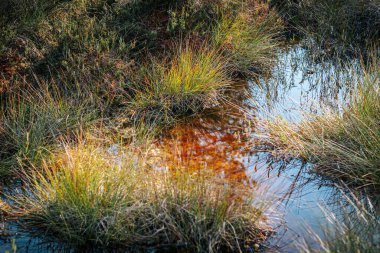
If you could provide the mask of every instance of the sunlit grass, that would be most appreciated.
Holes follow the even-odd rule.
[[[273,13],[268,10],[268,4],[253,0],[238,1],[234,0],[221,1],[152,1],[121,1],[111,5],[107,0],[58,1],[39,0],[29,4],[24,0],[6,0],[5,6],[10,6],[7,12],[1,11],[0,26],[5,27],[8,32],[1,35],[0,92],[14,89],[20,86],[19,75],[28,83],[35,84],[36,78],[47,82],[51,79],[60,84],[62,91],[75,95],[77,85],[87,90],[92,95],[107,101],[110,106],[106,112],[113,115],[117,112],[131,111],[131,120],[170,126],[180,118],[197,114],[207,108],[217,105],[223,90],[230,85],[230,76],[238,72],[246,74],[266,69],[272,61],[276,45],[274,37],[278,28]],[[11,47],[18,44],[17,50]]]
[[[289,123],[284,120],[279,118],[269,121],[264,127],[268,129],[271,142],[275,147],[277,152],[307,159],[315,164],[315,170],[320,173],[336,178],[346,179],[349,184],[377,188],[380,186],[380,175],[379,171],[380,161],[380,98],[378,69],[366,74],[363,81],[353,93],[348,104],[344,105],[342,110],[336,109],[325,108],[321,114],[305,114],[303,120],[299,123]]]
[[[217,52],[204,45],[197,49],[187,45],[179,48],[171,61],[163,63],[153,61],[152,65],[141,71],[143,78],[138,79],[140,83],[136,84],[137,94],[130,104],[132,110],[135,118],[142,119],[148,123],[154,122],[171,124],[176,118],[197,113],[208,107],[214,106],[221,97],[223,90],[229,87],[230,81],[227,76],[227,69],[226,62],[222,56]]]
[[[253,197],[242,188],[230,185],[226,180],[208,171],[194,172],[183,170],[169,172],[164,170],[148,168],[144,165],[144,158],[136,157],[134,151],[120,147],[117,152],[110,152],[106,146],[97,146],[88,144],[71,147],[66,147],[63,152],[54,155],[32,174],[27,177],[25,193],[9,197],[13,208],[11,214],[18,216],[23,227],[37,233],[48,234],[75,247],[88,246],[98,248],[128,247],[127,248],[174,246],[189,248],[198,252],[217,252],[221,250],[240,251],[247,245],[260,242],[265,236],[257,223],[263,218],[263,206],[253,206]]]
[[[211,34],[222,13],[240,17],[239,1],[123,1],[90,0],[70,1],[46,1],[6,0],[1,6],[0,26],[5,32],[0,35],[0,143],[0,166],[2,174],[11,174],[21,180],[23,191],[9,192],[5,213],[17,216],[20,227],[45,239],[51,233],[54,240],[76,247],[93,247],[97,249],[177,246],[200,252],[241,251],[246,247],[262,241],[266,235],[257,223],[263,219],[263,207],[254,205],[250,192],[230,183],[220,175],[206,170],[197,172],[183,168],[170,172],[160,168],[150,168],[145,162],[150,158],[138,152],[137,146],[127,148],[115,144],[120,139],[134,146],[137,142],[147,145],[149,135],[157,132],[153,123],[167,128],[179,120],[198,114],[211,107],[217,107],[224,98],[224,92],[231,87],[231,78],[240,63],[231,61],[226,40],[215,43]],[[94,144],[87,140],[81,143],[79,137],[90,123],[95,125],[93,118],[100,125],[105,124],[109,134],[115,134],[114,139],[104,144],[101,135],[94,138],[102,144]],[[247,57],[257,57],[250,62],[250,68],[264,58],[259,49],[250,55],[246,52],[256,48],[246,46],[256,41],[245,38],[250,35],[243,35],[243,45],[233,45]],[[243,21],[235,23],[233,31],[237,32],[240,24],[246,33],[249,29],[247,12]],[[131,128],[134,136],[128,135]]]

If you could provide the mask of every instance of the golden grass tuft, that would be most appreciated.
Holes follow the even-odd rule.
[[[50,234],[55,238],[75,247],[114,248],[130,248],[172,246],[188,248],[198,252],[240,251],[245,247],[261,241],[265,236],[258,223],[263,219],[263,206],[253,206],[253,197],[243,189],[231,185],[224,179],[208,171],[194,172],[184,170],[170,171],[148,168],[144,165],[146,158],[135,156],[133,151],[119,147],[117,151],[110,151],[105,146],[88,144],[74,147],[67,147],[60,153],[54,155],[31,175],[27,177],[24,193],[9,197],[12,208],[11,214],[18,216],[23,227],[39,234]]]

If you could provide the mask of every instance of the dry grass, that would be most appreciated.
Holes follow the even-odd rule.
[[[314,231],[310,230],[308,231],[313,240],[301,243],[300,247],[300,251],[306,253],[343,253],[347,252],[366,253],[374,253],[380,251],[380,242],[379,238],[380,234],[380,224],[378,215],[370,200],[366,199],[359,199],[354,193],[344,193],[339,202],[336,206],[335,210],[322,206],[321,208],[328,222],[326,226],[321,227],[322,231],[322,235],[317,235]]]

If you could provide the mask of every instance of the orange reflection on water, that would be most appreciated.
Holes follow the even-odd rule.
[[[252,151],[251,146],[250,129],[243,120],[236,120],[229,118],[228,122],[197,120],[191,124],[180,125],[170,131],[168,135],[162,138],[158,144],[159,156],[162,157],[167,168],[172,169],[184,168],[194,170],[212,169],[234,182],[246,182],[252,184],[246,174],[246,169],[247,159]]]

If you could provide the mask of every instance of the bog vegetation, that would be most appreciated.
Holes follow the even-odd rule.
[[[333,108],[326,106],[320,114],[304,113],[300,123],[290,123],[280,118],[273,119],[264,124],[270,137],[270,141],[275,148],[275,154],[284,156],[301,157],[315,164],[314,170],[319,173],[334,178],[342,179],[353,186],[371,188],[375,190],[379,189],[380,183],[380,151],[379,147],[380,133],[379,125],[380,121],[379,67],[376,61],[368,70],[359,84],[354,84],[355,88],[347,104],[341,105],[341,108]]]
[[[338,252],[366,252],[371,253],[378,252],[380,248],[380,242],[378,237],[380,232],[380,223],[375,208],[370,200],[356,195],[352,192],[346,192],[342,191],[340,194],[339,200],[333,205],[340,210],[337,212],[325,206],[321,206],[321,211],[325,214],[328,219],[327,225],[321,227],[322,235],[318,235],[313,231],[307,231],[312,234],[312,237],[313,242],[301,242],[301,251],[306,253],[323,252],[327,253]],[[313,243],[318,245],[318,249],[309,246]]]
[[[253,207],[253,197],[243,188],[232,185],[224,179],[212,174],[209,170],[194,172],[179,169],[170,173],[149,168],[145,164],[149,158],[136,157],[136,147],[132,150],[120,148],[115,152],[109,152],[105,147],[88,143],[72,147],[68,146],[44,162],[43,166],[26,177],[27,185],[23,193],[10,196],[13,203],[12,209],[13,215],[20,216],[24,227],[36,232],[48,233],[71,246],[98,249],[105,248],[119,248],[138,249],[159,246],[189,248],[195,251],[206,251],[210,252],[243,250],[247,246],[260,242],[266,235],[258,223],[263,220],[262,206]]]
[[[337,57],[347,60],[359,56],[366,60],[376,58],[372,53],[380,36],[380,4],[378,0],[361,1],[305,0],[272,1],[260,0],[44,0],[2,0],[0,6],[0,175],[6,189],[0,206],[3,215],[17,220],[20,228],[36,236],[54,235],[51,239],[75,249],[147,249],[167,247],[185,248],[197,252],[239,252],[256,250],[270,234],[264,225],[266,206],[249,187],[242,187],[226,179],[218,168],[205,168],[199,172],[182,165],[175,170],[155,165],[149,143],[157,141],[161,133],[180,123],[188,122],[195,117],[206,117],[210,108],[216,112],[226,106],[237,106],[231,97],[238,89],[237,83],[269,75],[276,60],[277,49],[284,44],[286,36],[301,39],[309,50],[319,56]],[[266,122],[271,144],[278,154],[304,159],[314,164],[315,171],[334,180],[343,179],[350,186],[368,187],[377,191],[380,184],[380,135],[379,66],[377,62],[364,67],[368,71],[343,110],[326,109],[322,115],[307,115],[300,124],[294,125],[278,119]]]
[[[273,62],[282,24],[275,11],[270,10],[267,3],[253,0],[242,1],[228,0],[224,1],[86,0],[63,1],[59,0],[8,0],[1,3],[0,14],[0,118],[0,171],[1,177],[22,179],[22,190],[20,194],[10,191],[7,195],[8,204],[2,205],[6,214],[19,220],[25,230],[38,235],[49,233],[56,235],[54,239],[75,248],[94,246],[98,248],[146,248],[168,246],[184,247],[196,251],[241,251],[262,241],[266,236],[265,229],[258,223],[263,220],[264,206],[252,203],[252,196],[233,186],[222,177],[208,170],[195,173],[190,170],[162,171],[145,165],[151,158],[140,152],[137,143],[147,144],[148,137],[172,126],[181,120],[201,114],[205,109],[214,108],[226,101],[225,93],[233,88],[234,82],[267,71]],[[112,132],[114,142],[120,141],[120,155],[107,154],[107,136]],[[83,137],[99,128],[97,141],[92,144]]]
[[[256,1],[136,1],[107,1],[103,0],[69,1],[34,1],[10,0],[2,3],[0,25],[3,32],[0,37],[0,93],[3,119],[0,136],[8,144],[1,151],[2,162],[1,173],[7,174],[23,165],[25,160],[38,161],[44,153],[54,146],[59,137],[67,136],[84,127],[91,121],[106,118],[117,118],[119,114],[129,117],[128,125],[150,124],[156,127],[169,127],[185,117],[198,114],[206,108],[215,107],[223,100],[224,92],[231,87],[232,81],[238,76],[254,75],[261,66],[265,70],[272,61],[281,23],[273,10],[269,10],[267,5]]]
[[[369,56],[368,48],[375,44],[379,46],[378,42],[380,37],[380,0],[275,0],[271,3],[278,8],[290,26],[290,31],[289,35],[294,35],[306,38],[306,45],[318,57],[334,56],[339,59],[352,57]]]

